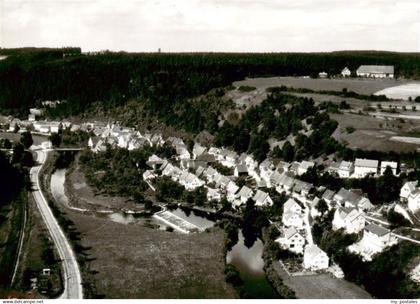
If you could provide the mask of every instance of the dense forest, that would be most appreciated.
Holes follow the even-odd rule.
[[[72,114],[81,112],[92,102],[99,101],[106,106],[120,105],[133,98],[147,100],[152,110],[169,113],[173,104],[185,101],[185,99],[205,93],[214,88],[227,86],[233,81],[242,79],[249,76],[288,75],[314,75],[321,71],[325,71],[331,74],[337,74],[346,66],[353,70],[362,64],[388,64],[395,65],[398,77],[420,78],[420,54],[380,52],[290,53],[269,53],[265,54],[249,53],[175,53],[171,54],[159,53],[114,53],[108,52],[98,55],[82,55],[79,48],[69,49],[0,49],[0,55],[8,55],[5,60],[0,61],[0,108],[16,108],[32,106],[39,100],[67,100],[70,106],[65,109]],[[65,56],[68,52],[73,56]]]

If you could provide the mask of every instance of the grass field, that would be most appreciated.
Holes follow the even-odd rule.
[[[235,298],[235,293],[231,286],[224,282],[224,233],[220,230],[189,235],[157,230],[134,224],[125,225],[113,222],[105,218],[94,217],[69,211],[67,215],[74,223],[83,236],[81,245],[91,248],[89,252],[92,258],[89,268],[95,273],[95,283],[98,294],[102,294],[107,298]]]
[[[274,265],[274,267],[283,280],[283,283],[295,291],[297,298],[302,299],[367,299],[372,298],[370,294],[358,286],[342,279],[338,279],[329,274],[323,274],[299,276],[289,276],[280,265],[277,261]]]

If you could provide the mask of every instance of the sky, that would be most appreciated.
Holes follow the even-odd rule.
[[[160,48],[163,52],[313,52],[343,50],[380,50],[410,52],[420,52],[420,0],[414,0],[228,0],[32,0],[0,0],[0,47],[22,47],[26,46],[47,47],[80,46],[83,51],[96,51],[103,50],[141,52],[154,52]]]

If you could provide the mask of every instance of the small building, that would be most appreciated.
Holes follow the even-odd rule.
[[[351,76],[351,72],[349,68],[347,67],[345,67],[341,72],[342,77],[349,77]]]
[[[393,175],[397,175],[398,162],[386,161],[381,161],[380,170],[380,174],[383,175],[388,166],[392,171]]]
[[[284,226],[289,227],[294,227],[298,229],[302,229],[304,225],[303,219],[301,214],[300,213],[292,212],[283,212],[282,217],[282,221]]]
[[[327,269],[329,265],[329,259],[326,253],[320,249],[317,245],[307,245],[305,248],[304,253],[304,257],[303,266],[305,269],[309,269],[313,271],[318,270]]]
[[[420,210],[420,189],[416,188],[417,189],[410,193],[407,200],[408,202],[407,206],[411,212],[415,213]]]
[[[342,161],[340,164],[337,172],[340,178],[348,178],[352,175],[354,168],[353,163],[351,162],[346,161]]]
[[[356,74],[358,77],[379,78],[394,78],[394,66],[376,65],[362,65],[356,70]]]
[[[235,205],[238,206],[246,203],[248,199],[252,198],[253,194],[253,192],[250,188],[246,186],[242,186],[242,187],[236,195]]]
[[[237,165],[236,166],[234,170],[234,176],[236,177],[243,176],[247,176],[248,174],[248,169],[246,165],[247,164],[242,163]]]
[[[275,242],[278,242],[281,246],[282,247],[291,251],[299,254],[303,253],[303,251],[305,243],[305,239],[294,227],[290,227],[285,229],[282,236],[276,239]]]
[[[345,232],[350,234],[357,233],[362,230],[365,226],[365,219],[362,212],[359,211],[355,208],[350,208],[340,207],[335,211],[334,218],[332,223],[333,225],[333,230],[338,230],[343,228]]]
[[[379,164],[378,160],[362,159],[358,159],[358,157],[355,161],[355,167],[354,171],[355,177],[360,178],[362,178],[370,174],[377,174],[378,168],[378,164]]]
[[[390,230],[376,224],[372,223],[365,227],[362,241],[365,247],[365,248],[369,248],[377,252],[381,252],[384,248],[390,245],[391,241],[391,234]]]
[[[306,161],[302,161],[299,165],[298,169],[297,170],[297,174],[300,175],[305,174],[310,168],[314,167],[315,163],[314,162]]]
[[[274,203],[273,202],[268,193],[265,192],[260,190],[257,190],[257,191],[253,198],[254,201],[256,206],[270,206]]]
[[[328,73],[327,73],[323,71],[321,72],[319,72],[318,77],[321,78],[327,78],[328,77]]]
[[[289,198],[284,204],[283,207],[283,211],[284,213],[291,212],[301,214],[302,212],[302,208],[293,198]]]
[[[407,200],[410,194],[416,191],[416,189],[418,182],[416,181],[407,181],[403,186],[400,191],[400,199],[405,200]]]
[[[199,143],[195,143],[193,147],[192,155],[193,159],[196,159],[206,151],[206,147],[202,146]]]

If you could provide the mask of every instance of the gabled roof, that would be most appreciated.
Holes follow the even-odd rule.
[[[198,156],[197,159],[197,160],[206,162],[210,163],[208,162],[214,162],[216,161],[214,156],[215,155],[211,154],[204,152],[204,153]]]
[[[317,245],[306,245],[304,253],[305,257],[307,257],[311,260],[317,257],[318,255],[323,254],[321,255],[326,255],[326,253],[320,249]]]
[[[398,163],[397,162],[387,161],[381,161],[381,168],[385,168],[389,166],[392,169],[397,169],[398,165]]]
[[[322,198],[323,199],[328,200],[332,200],[334,196],[335,192],[329,189],[328,189],[323,193]]]
[[[269,196],[269,194],[263,191],[259,190],[258,189],[256,193],[253,198],[253,199],[255,202],[259,202],[261,203],[265,201]]]
[[[339,201],[343,201],[355,204],[360,200],[360,196],[344,188],[341,188],[338,193],[337,192],[334,196],[334,199]]]
[[[286,212],[290,211],[293,206],[296,205],[301,209],[302,209],[300,205],[292,198],[289,198],[283,206],[284,210],[284,212]]]
[[[393,74],[394,72],[394,66],[378,65],[362,65],[357,69],[357,73],[370,73],[377,74],[375,73],[384,74]]]
[[[383,227],[373,223],[369,224],[370,225],[365,226],[365,230],[377,235],[381,237],[389,233],[391,231]]]
[[[299,180],[295,179],[294,183],[294,191],[297,192],[306,191],[310,191],[312,189],[313,185],[309,183]]]
[[[246,165],[247,164],[239,164],[236,166],[236,170],[239,172],[237,173],[248,173],[248,169]]]
[[[206,147],[202,146],[198,143],[195,143],[193,147],[193,153],[198,156],[205,152],[206,151]]]
[[[345,161],[343,161],[340,163],[339,170],[345,170],[347,171],[352,169],[353,165],[353,163],[351,162]]]
[[[290,239],[292,237],[296,234],[299,234],[300,235],[298,231],[293,227],[289,227],[291,228],[286,228],[284,231],[284,236],[286,239]]]
[[[248,198],[252,196],[253,193],[251,189],[246,186],[242,186],[242,187],[238,193],[237,195],[240,197]]]
[[[355,162],[355,166],[360,167],[377,168],[378,168],[378,160],[362,159],[360,159],[356,158]]]

